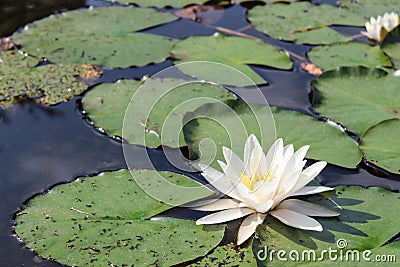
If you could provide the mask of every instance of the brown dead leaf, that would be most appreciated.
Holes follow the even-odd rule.
[[[301,66],[301,68],[307,72],[316,76],[320,76],[323,72],[322,69],[321,69],[314,64],[307,62],[302,62],[300,66]]]
[[[213,24],[220,20],[224,13],[224,11],[223,7],[219,6],[203,5],[195,5],[175,11],[174,14],[175,15],[182,18],[185,18],[193,20],[200,22],[204,24]]]
[[[82,66],[86,71],[78,76],[78,81],[89,85],[95,80],[99,78],[102,74],[102,72],[100,68],[98,67],[86,64],[83,64]]]

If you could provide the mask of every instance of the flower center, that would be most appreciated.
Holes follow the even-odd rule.
[[[271,170],[269,170],[267,174],[267,175],[262,176],[261,173],[261,171],[257,176],[256,172],[253,176],[249,176],[244,173],[242,173],[240,179],[243,184],[250,190],[253,191],[254,189],[254,185],[258,183],[260,181],[266,181],[272,178]]]

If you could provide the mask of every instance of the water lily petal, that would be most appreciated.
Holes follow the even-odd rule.
[[[293,227],[305,230],[322,231],[323,229],[320,223],[314,219],[300,213],[285,209],[278,209],[270,212],[270,214],[279,220],[283,223],[292,227]]]
[[[237,245],[240,245],[253,235],[258,225],[262,223],[264,220],[266,216],[266,214],[257,213],[249,215],[245,218],[241,224],[238,232]]]
[[[251,176],[250,167],[250,162],[253,151],[256,147],[260,147],[260,145],[255,135],[253,134],[251,134],[247,139],[245,144],[244,151],[244,157],[243,159],[245,171],[248,176]]]
[[[291,174],[293,175],[288,179],[286,179],[286,180],[283,184],[278,187],[273,198],[276,205],[278,204],[284,199],[290,196],[289,192],[291,192],[292,188],[296,185],[300,172],[299,172]]]
[[[224,210],[228,209],[237,208],[240,202],[233,199],[217,199],[219,200],[214,200],[213,202],[203,205],[199,206],[195,206],[196,202],[190,204],[194,206],[195,207],[191,207],[192,210],[207,211],[215,211]]]
[[[296,192],[305,186],[318,175],[327,164],[327,162],[323,161],[319,161],[310,166],[306,169],[300,174],[296,183],[292,189],[290,190],[289,194]]]
[[[293,169],[291,168],[287,168],[287,166],[295,166],[293,165],[288,165],[290,164],[289,162],[292,157],[294,153],[294,148],[292,144],[290,144],[285,147],[283,152],[283,156],[280,163],[279,162],[279,167],[275,170],[274,175],[274,176],[279,177],[281,177],[284,172],[288,169]]]
[[[202,173],[206,180],[214,187],[219,191],[222,193],[235,199],[241,200],[238,195],[236,187],[236,184],[232,182],[232,180],[222,173],[209,166],[201,164],[198,165],[202,169],[203,173]]]
[[[272,169],[272,171],[281,160],[283,156],[283,152],[284,148],[283,147],[283,142],[282,138],[278,138],[270,148],[267,153],[266,158],[267,167],[269,170]]]
[[[254,207],[257,211],[261,213],[265,213],[269,211],[273,205],[274,203],[274,201],[272,200],[267,200],[267,201],[259,203],[256,203],[254,206]]]
[[[240,179],[240,175],[244,172],[244,164],[240,157],[236,154],[230,149],[226,147],[222,148],[227,167],[224,171],[227,176],[236,179]]]
[[[285,209],[289,210],[309,216],[328,217],[333,217],[338,216],[341,214],[321,206],[308,202],[297,199],[288,199],[283,201],[282,201],[276,209]]]
[[[295,196],[308,195],[320,193],[328,191],[334,190],[334,188],[322,186],[305,186],[299,190],[289,195],[291,196]]]
[[[258,183],[254,185],[254,190],[253,194],[255,195],[258,202],[264,202],[268,200],[273,199],[276,192],[278,188],[279,183],[279,179],[277,178],[272,178],[266,181],[261,181]]]
[[[249,168],[249,170],[253,177],[259,177],[260,173],[256,173],[259,168],[260,164],[266,164],[263,162],[261,162],[262,157],[264,154],[262,149],[261,146],[258,146],[254,148],[252,153],[250,157],[249,166],[245,169]]]
[[[310,146],[309,145],[305,145],[300,148],[294,153],[294,157],[296,158],[296,164],[300,163],[301,162],[302,162],[308,151]]]
[[[235,208],[231,209],[225,210],[208,215],[197,220],[196,223],[197,225],[206,224],[214,224],[221,223],[241,218],[252,213],[255,213],[255,210],[250,208]]]

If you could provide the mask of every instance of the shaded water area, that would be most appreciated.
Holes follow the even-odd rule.
[[[24,247],[12,234],[12,215],[29,198],[57,184],[70,181],[79,176],[94,175],[104,171],[120,169],[126,166],[120,142],[107,136],[94,128],[81,111],[81,96],[64,103],[49,107],[43,107],[31,100],[23,101],[6,110],[0,110],[0,255],[1,259],[0,266],[61,266],[56,263],[42,259]],[[270,105],[298,111],[319,118],[311,106],[312,90],[310,83],[314,76],[303,71],[296,60],[292,71],[285,71],[257,66],[251,67],[270,84],[260,86]],[[245,17],[246,9],[238,5],[224,10],[221,17],[215,24],[204,24],[187,19],[183,19],[169,24],[147,30],[145,32],[181,38],[193,35],[212,35],[216,30],[211,25],[236,30],[248,27],[243,33],[254,36],[304,57],[310,47],[297,45],[287,42],[278,41],[262,34],[250,27]],[[73,9],[87,5],[106,5],[104,1],[28,1],[3,1],[0,5],[2,15],[0,32],[4,37],[28,22],[67,9]],[[400,191],[400,176],[386,173],[367,163],[361,163],[359,169],[353,170],[330,165],[318,176],[321,183],[329,186],[346,185],[381,186],[396,191]],[[113,82],[119,79],[139,79],[146,74],[153,74],[173,64],[170,60],[161,63],[135,68],[105,70],[103,75],[96,83]],[[149,149],[133,146],[134,166],[138,168],[149,168],[148,163],[141,158],[147,151],[156,169],[176,171],[166,160],[161,149]],[[256,104],[259,99],[250,97],[256,96],[254,88],[231,88],[240,96],[248,96]],[[202,179],[198,174],[191,174],[194,179]],[[335,1],[319,1],[317,2],[334,4]],[[175,216],[185,216],[180,213]]]

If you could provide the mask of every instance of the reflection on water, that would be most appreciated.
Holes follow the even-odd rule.
[[[56,0],[58,1],[50,0],[29,0],[23,1],[17,0],[2,0],[0,3],[0,36],[9,36],[16,30],[20,27],[26,24],[35,20],[40,19],[56,12],[60,12],[68,10],[75,9],[81,7],[85,4],[85,0]]]

